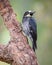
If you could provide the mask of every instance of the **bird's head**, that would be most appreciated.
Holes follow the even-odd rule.
[[[23,17],[32,17],[35,12],[34,10],[34,12],[30,11],[27,11],[25,12]]]

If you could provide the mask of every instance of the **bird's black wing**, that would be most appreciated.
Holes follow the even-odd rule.
[[[33,41],[33,48],[35,52],[35,48],[37,48],[36,42],[37,38],[37,28],[36,21],[32,18],[31,17],[29,21],[30,33],[31,34]]]
[[[29,26],[31,31],[30,32],[34,33],[35,36],[35,33],[37,37],[37,25],[35,19],[31,18],[30,18],[29,22]],[[37,40],[37,39],[36,38],[36,40]]]

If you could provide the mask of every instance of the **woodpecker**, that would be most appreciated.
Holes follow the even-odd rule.
[[[35,19],[34,20],[33,15],[35,12],[30,11],[26,11],[23,16],[22,23],[22,28],[23,32],[27,35],[25,36],[28,36],[32,42],[32,47],[34,51],[35,51],[35,50],[37,47],[36,40],[37,42],[37,27]]]

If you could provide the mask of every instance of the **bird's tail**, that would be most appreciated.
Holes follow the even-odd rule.
[[[37,50],[37,45],[35,40],[33,40],[33,48],[34,52],[36,48]]]

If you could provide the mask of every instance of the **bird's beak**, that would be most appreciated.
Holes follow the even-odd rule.
[[[32,12],[29,14],[32,16],[35,12],[36,11]]]
[[[33,14],[37,11],[35,11],[31,13],[33,13]]]

